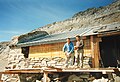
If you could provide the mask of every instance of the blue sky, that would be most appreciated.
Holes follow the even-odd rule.
[[[18,35],[26,33],[37,28],[56,21],[61,21],[71,17],[76,13],[87,9],[87,8],[103,6],[107,5],[113,2],[115,0],[0,0],[0,42],[2,41],[6,41],[11,40],[12,37]]]

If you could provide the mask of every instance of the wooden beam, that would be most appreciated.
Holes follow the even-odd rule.
[[[116,35],[120,35],[120,31],[116,32],[103,33],[97,35],[98,37],[111,36]]]
[[[0,79],[1,81],[2,74],[0,72]]]
[[[95,40],[94,45],[95,43],[94,47],[95,51],[94,52],[95,58],[94,59],[95,63],[95,67],[98,68],[99,68],[99,58],[100,54],[99,45],[99,38],[95,37]]]
[[[4,74],[16,74],[29,73],[43,73],[43,71],[45,68],[26,68],[22,69],[7,69],[3,72],[0,73]],[[48,68],[46,68],[46,69],[47,69]]]
[[[91,47],[92,61],[92,67],[95,68],[99,68],[99,53],[100,55],[99,51],[100,53],[99,48],[99,43],[101,39],[99,38],[96,37],[98,36],[90,36],[90,42],[91,40],[90,44],[91,42]]]
[[[94,54],[94,36],[90,36],[90,40],[91,48],[92,60],[92,67],[95,67]]]
[[[108,73],[111,72],[109,73],[116,72],[117,69],[117,72],[120,72],[120,68],[61,68],[61,71],[58,71],[58,70],[54,68],[55,69],[48,69],[50,68],[43,69],[43,72],[40,72],[42,71],[35,68],[33,69],[24,70],[22,69],[23,70],[19,69],[12,71],[14,70],[6,70],[3,72],[0,73],[3,74],[1,73],[6,74],[14,74],[27,73],[45,73],[46,76],[47,73],[58,72],[97,72]]]
[[[44,71],[44,75],[43,78],[44,76],[44,81],[42,82],[48,82],[47,77],[48,79],[48,72]]]

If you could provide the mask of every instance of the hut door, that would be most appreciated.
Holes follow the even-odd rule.
[[[100,42],[100,53],[102,60],[102,61],[104,65],[104,67],[117,67],[118,64],[120,64],[119,61],[120,63],[120,36],[118,35],[119,36],[114,36],[104,37],[102,38],[102,42]]]

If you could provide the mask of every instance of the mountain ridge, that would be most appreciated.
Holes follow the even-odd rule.
[[[73,15],[74,16],[70,18],[62,21],[51,23],[53,24],[48,24],[42,27],[40,27],[30,32],[39,31],[46,31],[50,34],[57,33],[65,32],[69,31],[76,30],[82,27],[87,27],[98,26],[102,24],[102,25],[105,24],[109,24],[115,22],[120,22],[120,0],[118,0],[109,5],[103,7],[95,8],[90,8],[84,11],[81,11]]]

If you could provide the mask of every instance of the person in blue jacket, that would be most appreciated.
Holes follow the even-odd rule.
[[[63,52],[65,53],[67,60],[66,59],[65,66],[67,67],[69,65],[69,61],[71,66],[72,66],[74,62],[74,45],[70,40],[70,38],[68,38],[67,37],[66,42],[63,47]]]

